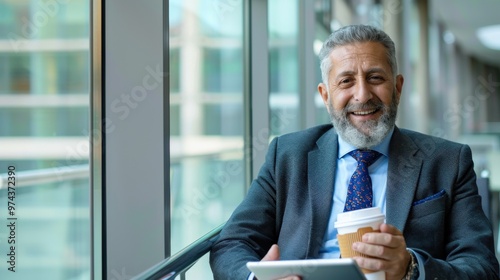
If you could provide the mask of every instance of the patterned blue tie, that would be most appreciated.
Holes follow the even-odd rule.
[[[372,207],[372,201],[373,197],[372,188],[372,184],[370,176],[368,172],[368,167],[378,159],[382,154],[372,150],[358,150],[350,151],[349,156],[350,155],[357,160],[357,167],[350,180],[348,188],[344,212],[365,208]]]

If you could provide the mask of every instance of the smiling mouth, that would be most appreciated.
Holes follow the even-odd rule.
[[[359,111],[351,112],[351,114],[358,116],[364,116],[373,114],[377,112],[379,110],[377,109],[371,109],[373,110],[369,110]]]

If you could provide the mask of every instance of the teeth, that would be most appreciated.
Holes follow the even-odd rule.
[[[367,115],[375,112],[377,110],[373,110],[369,111],[365,111],[353,112],[353,114],[358,115]]]

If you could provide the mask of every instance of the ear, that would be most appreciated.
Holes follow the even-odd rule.
[[[395,87],[396,89],[396,93],[397,103],[399,104],[400,97],[401,97],[403,85],[404,83],[404,78],[401,74],[396,76],[396,83]]]
[[[328,97],[328,91],[327,87],[324,83],[320,83],[318,86],[318,91],[326,107],[329,98]]]

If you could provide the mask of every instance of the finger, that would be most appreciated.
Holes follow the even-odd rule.
[[[365,269],[375,271],[386,270],[384,269],[385,267],[384,262],[378,259],[361,257],[353,257],[354,261],[355,260],[359,267]]]
[[[377,245],[361,242],[357,242],[353,244],[353,249],[363,254],[368,257],[354,257],[354,258],[360,267],[371,270],[384,270],[387,275],[391,275],[390,279],[401,279],[405,272],[410,259],[410,255],[404,246],[392,247]],[[404,239],[401,243],[404,244]]]
[[[406,256],[402,255],[396,258],[386,259],[370,257],[353,257],[353,258],[361,268],[372,270],[376,271],[383,270],[390,274],[400,275],[400,274],[404,275],[405,272],[408,265],[409,261]]]
[[[362,236],[362,242],[365,243],[376,245],[386,246],[388,247],[395,248],[400,247],[405,245],[404,237],[401,235],[395,235],[387,233],[367,233]]]
[[[397,228],[392,225],[384,223],[380,226],[380,232],[385,233],[387,233],[395,235],[402,235],[402,232]]]
[[[279,248],[277,244],[273,244],[269,250],[263,258],[262,261],[268,261],[275,260],[279,260],[280,254]]]
[[[406,245],[405,240],[403,236],[396,236],[388,234],[380,234],[375,235],[364,235],[362,239],[363,242],[354,242],[352,248],[356,251],[365,254],[372,257],[388,260],[392,260],[400,258],[406,254]]]
[[[406,248],[406,245],[404,237],[401,231],[395,227],[391,225],[386,224],[382,224],[380,228],[381,232],[377,232],[367,233],[362,236],[362,242],[378,245],[387,246],[387,247],[396,248],[402,247]]]
[[[352,247],[353,249],[354,250],[365,255],[375,258],[387,260],[390,260],[397,256],[399,251],[400,251],[399,247],[393,248],[388,246],[372,244],[363,242],[355,242]]]

